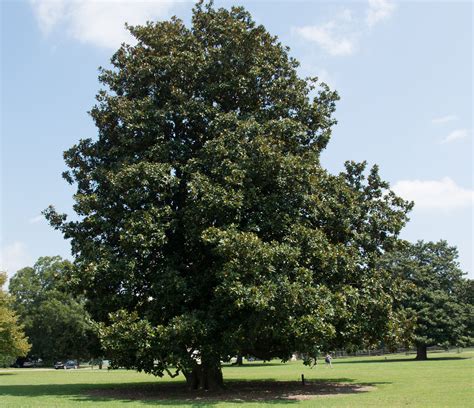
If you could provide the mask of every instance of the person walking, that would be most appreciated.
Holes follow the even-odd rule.
[[[332,357],[329,352],[326,356],[325,359],[326,366],[330,366],[328,367],[333,368],[332,365]]]

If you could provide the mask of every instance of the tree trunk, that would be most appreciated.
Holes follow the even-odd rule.
[[[185,373],[187,388],[190,390],[219,390],[223,388],[223,377],[221,368],[219,364],[209,364],[202,363],[202,364],[195,366],[191,372]]]
[[[419,345],[421,344],[417,345],[417,351],[416,360],[427,360],[427,346],[425,345]]]

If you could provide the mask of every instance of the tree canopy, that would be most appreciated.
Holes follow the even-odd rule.
[[[465,279],[457,261],[458,255],[456,247],[450,246],[446,241],[432,242],[419,241],[414,244],[407,243],[398,250],[387,254],[383,259],[384,266],[392,275],[393,280],[401,279],[409,283],[401,296],[395,299],[397,309],[402,309],[415,318],[414,342],[417,347],[417,359],[427,359],[427,346],[460,346],[471,344],[474,336],[473,327],[474,306],[471,289],[473,285],[472,280]]]
[[[3,289],[3,285],[5,284],[7,277],[6,273],[0,271],[0,364],[6,364],[18,357],[24,356],[28,353],[30,346],[27,339],[24,334],[23,327],[19,322],[18,316],[14,312],[12,306],[13,299]]]
[[[68,277],[71,276],[72,263],[55,255],[55,257],[42,257],[31,267],[26,267],[18,271],[11,279],[9,287],[10,292],[14,297],[14,308],[24,323],[25,330],[32,344],[30,355],[49,362],[66,358],[89,358],[99,351],[98,339],[94,332],[90,318],[84,307],[84,298],[78,294],[70,293],[68,289]]]
[[[399,324],[391,306],[391,299],[375,266],[381,253],[391,249],[412,205],[397,197],[379,177],[377,166],[367,171],[365,163],[346,162],[346,171],[333,176],[321,167],[319,157],[330,138],[337,94],[315,78],[301,79],[297,73],[298,62],[289,56],[289,50],[253,20],[243,8],[217,9],[200,1],[194,9],[191,28],[178,19],[128,28],[137,40],[136,46],[124,44],[111,58],[112,69],[102,69],[100,79],[103,85],[91,114],[98,129],[98,138],[82,140],[64,154],[69,170],[63,174],[68,182],[77,186],[74,209],[79,218],[71,221],[51,207],[45,212],[51,224],[70,239],[75,256],[77,288],[85,291],[91,315],[102,323],[102,342],[113,357],[114,364],[161,375],[173,367],[185,374],[190,388],[221,386],[220,362],[240,353],[267,359],[278,357],[286,361],[295,350],[306,354],[309,363],[324,349],[374,344]]]

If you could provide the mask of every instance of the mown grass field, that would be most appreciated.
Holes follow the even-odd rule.
[[[156,390],[153,395],[160,395],[160,388],[172,382],[177,383],[183,379],[158,379],[147,375],[125,370],[110,371],[85,369],[64,371],[25,369],[0,370],[0,407],[145,407],[149,406],[220,407],[261,407],[265,406],[326,407],[474,407],[474,351],[465,351],[461,353],[433,353],[428,361],[413,361],[413,356],[395,355],[385,357],[364,357],[334,360],[332,369],[319,365],[312,369],[303,366],[301,362],[282,364],[278,362],[262,363],[249,363],[242,367],[224,367],[224,377],[230,389],[235,382],[241,380],[299,381],[302,373],[308,381],[324,384],[340,383],[366,386],[371,390],[354,393],[350,392],[317,397],[306,400],[287,400],[283,399],[234,401],[230,402],[226,396],[215,398],[211,400],[191,398],[186,400],[135,399],[124,397],[101,396],[101,390],[126,390],[139,399],[143,390]]]

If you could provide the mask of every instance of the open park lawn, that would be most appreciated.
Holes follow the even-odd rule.
[[[460,353],[432,353],[428,361],[414,361],[413,356],[395,355],[384,357],[365,357],[334,360],[332,369],[325,367],[323,363],[311,369],[298,362],[283,364],[277,362],[263,363],[259,362],[249,363],[242,367],[224,367],[224,374],[227,387],[225,391],[212,394],[204,392],[190,393],[183,390],[183,379],[161,379],[131,371],[121,370],[112,371],[86,368],[77,370],[21,369],[0,370],[0,407],[145,407],[149,406],[230,407],[292,406],[299,407],[472,407],[474,399],[474,351],[464,351]],[[301,386],[301,374],[305,375],[306,385]]]

